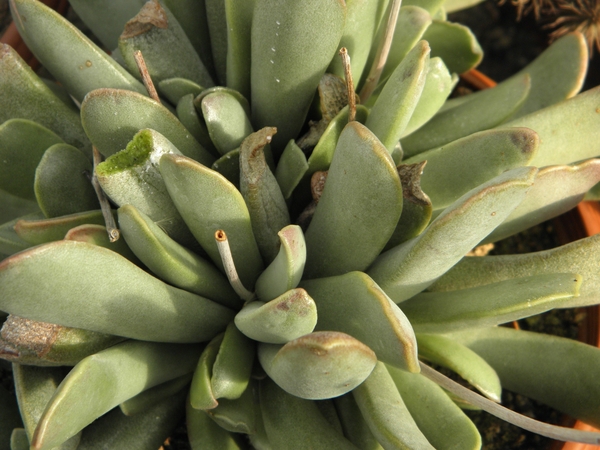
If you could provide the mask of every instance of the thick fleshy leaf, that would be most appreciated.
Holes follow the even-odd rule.
[[[300,0],[284,3],[274,0],[257,0],[254,12],[251,37],[252,48],[251,55],[251,80],[252,114],[254,126],[258,129],[271,125],[279,130],[274,140],[275,154],[279,155],[289,140],[295,138],[299,133],[320,80],[327,67],[334,56],[342,35],[345,21],[346,9],[345,2],[338,0]]]
[[[218,85],[222,86],[226,85],[226,71],[228,44],[227,40],[228,34],[228,27],[226,13],[226,4],[224,0],[204,0],[208,27],[210,36],[210,41],[214,66],[217,77]]]
[[[537,168],[523,167],[506,172],[464,195],[445,210],[420,236],[381,254],[367,272],[395,302],[402,302],[426,288],[458,262],[461,258],[505,219],[523,199],[533,183]]]
[[[205,123],[212,141],[219,152],[222,155],[240,146],[243,140],[253,132],[252,126],[248,117],[245,112],[244,108],[234,96],[225,91],[218,91],[207,95],[202,98],[201,107]]]
[[[433,291],[445,291],[469,288],[511,279],[536,275],[571,272],[580,274],[584,281],[581,287],[579,297],[569,302],[569,307],[582,306],[597,304],[600,293],[600,282],[597,277],[600,260],[600,235],[594,235],[554,249],[518,255],[503,255],[465,258],[433,285],[428,290]]]
[[[13,375],[15,386],[15,392],[19,405],[19,409],[25,428],[27,440],[31,440],[34,431],[48,403],[56,391],[65,374],[64,370],[60,368],[37,367],[17,364],[13,364]],[[80,432],[58,447],[61,450],[76,449],[81,437]]]
[[[255,0],[225,0],[225,13],[227,25],[227,46],[226,69],[226,85],[229,87],[238,91],[248,98],[250,98],[251,88],[250,80],[251,60],[251,32],[253,13],[255,4]]]
[[[476,132],[489,129],[503,122],[522,106],[527,97],[530,87],[530,80],[529,75],[525,74],[497,87],[483,91],[470,101],[466,101],[452,108],[443,109],[426,124],[410,135],[402,139],[401,143],[406,158],[426,150],[436,148]],[[526,125],[509,125],[513,126],[521,126],[526,127]]]
[[[35,200],[35,194],[33,188],[36,167],[39,163],[45,151],[54,144],[63,143],[62,139],[53,132],[33,121],[22,119],[12,119],[0,124],[0,189],[13,195],[30,200]]]
[[[402,303],[402,309],[417,333],[443,333],[470,328],[477,328],[494,326],[542,313],[554,308],[570,306],[572,300],[577,303],[582,276],[568,273],[554,273],[514,279],[456,291],[436,292],[423,292]]]
[[[510,78],[516,78],[527,72],[531,78],[531,91],[524,104],[517,112],[515,117],[522,116],[572,97],[579,92],[583,85],[588,64],[588,49],[584,37],[579,33],[570,33],[556,40],[546,51],[541,54],[532,62]]]
[[[226,233],[239,277],[246,289],[253,290],[254,284],[264,266],[253,233],[248,210],[240,192],[220,174],[188,158],[174,155],[164,155],[160,161],[160,170],[170,195],[186,223],[199,243],[217,266],[222,269],[223,265],[215,239],[215,232],[221,229]]]
[[[280,187],[283,195],[286,200],[290,199],[294,190],[302,180],[309,168],[306,156],[294,140],[290,140],[283,152],[277,165],[275,176]]]
[[[224,275],[212,264],[170,238],[163,230],[146,215],[130,205],[125,205],[119,209],[119,228],[126,242],[139,259],[157,276],[172,285],[208,298],[231,308],[239,308],[242,303]]]
[[[15,224],[20,220],[25,219],[34,219],[38,220],[44,217],[41,212],[37,212],[5,222],[4,224],[0,225],[0,253],[7,255],[11,255],[34,245],[19,237],[14,228]],[[0,200],[2,197],[2,191],[0,191]]]
[[[10,194],[5,191],[0,189],[0,222],[4,225],[0,225],[1,228],[6,228],[6,223],[15,221],[24,216],[29,216],[31,215],[42,219],[44,216],[41,212],[36,202],[24,199]],[[4,232],[0,232],[0,236],[4,234]],[[7,229],[6,231],[11,231]]]
[[[406,0],[401,4],[404,6],[408,6],[410,5],[417,6],[426,10],[432,15],[436,15],[441,8],[447,9],[446,6],[449,3],[454,0]]]
[[[384,448],[400,448],[430,450],[434,449],[420,430],[412,417],[395,385],[394,380],[383,363],[378,362],[370,376],[361,385],[354,389],[352,393],[372,433]]]
[[[157,385],[127,400],[119,405],[121,412],[127,416],[133,416],[144,412],[151,408],[155,405],[165,400],[170,398],[188,386],[192,378],[193,373],[188,373],[179,377]]]
[[[0,281],[3,287],[3,295],[0,301],[0,310],[27,318],[144,340],[171,342],[197,342],[206,341],[223,329],[233,317],[233,311],[197,295],[172,287],[153,277],[114,252],[94,245],[72,241],[61,241],[37,247],[4,260],[0,265]]]
[[[117,206],[131,205],[146,215],[175,240],[190,246],[194,239],[169,194],[158,167],[161,156],[165,154],[181,154],[175,146],[161,134],[153,130],[146,129],[138,132],[124,150],[114,154],[96,167],[96,175],[103,190]]]
[[[79,225],[90,224],[104,225],[104,218],[100,210],[94,210],[60,217],[45,219],[40,219],[35,217],[26,217],[19,220],[14,224],[14,230],[19,238],[31,244],[36,245],[54,241],[62,240],[69,230]]]
[[[10,447],[6,447],[12,450],[30,450],[29,441],[25,429],[21,428],[14,428],[10,436]],[[6,442],[6,434],[9,429],[10,425],[8,427],[0,436],[1,442]]]
[[[82,329],[74,328],[31,320],[20,317],[9,315],[2,327],[0,342],[0,353],[4,359],[21,364],[27,364],[39,366],[74,366],[84,358],[114,345],[124,340],[124,338]]]
[[[201,93],[205,88],[190,80],[179,78],[169,78],[156,83],[158,91],[167,98],[173,105],[177,105],[180,100],[183,96],[191,94],[195,97]]]
[[[434,363],[450,369],[459,375],[487,397],[497,402],[501,402],[501,395],[502,387],[498,376],[494,369],[482,358],[467,347],[453,340],[441,335],[427,334],[417,334],[417,340],[419,348],[419,356]]]
[[[211,450],[215,449],[230,450],[241,450],[245,447],[236,441],[235,434],[227,431],[216,423],[204,410],[200,410],[193,408],[188,400],[186,407],[186,418],[188,437],[192,450]]]
[[[88,158],[78,149],[68,144],[56,144],[47,149],[40,161],[35,171],[34,189],[37,202],[46,217],[58,217],[97,209],[100,207],[97,196],[90,179],[92,172],[92,166]]]
[[[172,78],[185,78],[207,88],[214,84],[208,71],[197,54],[180,24],[170,11],[156,0],[145,3],[137,15],[125,24],[124,30],[119,39],[119,50],[130,72],[141,79],[134,55],[135,51],[141,51],[145,60],[149,74],[154,82]]]
[[[142,94],[146,93],[145,87],[109,56],[105,53],[80,31],[58,13],[37,0],[15,0],[10,2],[11,12],[20,35],[36,57],[51,74],[66,88],[68,92],[81,102],[87,93],[95,89],[103,88],[128,89]]]
[[[600,115],[598,107],[600,100],[600,87],[596,87],[563,102],[548,107],[506,123],[502,127],[525,127],[530,128],[537,132],[540,138],[540,145],[538,151],[531,164],[540,167],[558,164],[568,164],[600,155]]]
[[[376,353],[379,360],[412,372],[418,372],[417,348],[414,333],[410,324],[403,313],[365,273],[353,272],[341,276],[303,281],[301,285],[317,303],[318,319],[316,330],[334,330],[349,334],[367,345]]]
[[[568,211],[577,205],[584,197],[587,191],[600,181],[600,159],[593,159],[571,166],[550,166],[540,169],[536,176],[534,184],[523,201],[504,222],[486,238],[484,242],[494,242],[517,233]]]
[[[247,303],[235,317],[235,323],[239,330],[247,336],[256,341],[273,344],[283,344],[312,332],[317,322],[317,309],[314,300],[302,289],[293,289],[266,303],[258,301]]]
[[[186,393],[184,389],[169,398],[149,407],[133,417],[124,416],[121,411],[117,408],[95,421],[84,430],[82,438],[77,450],[95,450],[99,448],[117,448],[121,446],[130,450],[144,450],[152,448],[159,448],[171,434],[173,430],[182,420]]]
[[[198,142],[215,157],[220,156],[212,141],[203,118],[199,115],[194,103],[194,98],[197,96],[192,93],[184,95],[178,100],[176,111],[179,120]]]
[[[85,224],[70,229],[66,234],[64,239],[88,243],[106,248],[119,254],[139,266],[143,266],[143,264],[132,251],[124,239],[119,239],[115,242],[111,242],[106,228],[105,226],[92,224]]]
[[[420,186],[430,199],[434,210],[440,210],[450,205],[464,194],[508,170],[528,164],[534,156],[539,143],[539,138],[535,132],[526,128],[506,128],[475,133],[438,148],[426,151],[403,161],[404,164],[415,164],[420,162],[427,161],[420,180]]]
[[[89,357],[80,362],[63,381],[50,401],[39,422],[32,439],[32,446],[41,450],[50,449],[66,440],[105,413],[125,400],[149,388],[192,371],[201,351],[198,345],[180,345],[127,341]]]
[[[2,425],[0,429],[0,437],[2,445],[7,449],[10,442],[13,429],[19,427],[23,427],[23,424],[19,416],[19,409],[14,394],[10,392],[4,386],[0,385],[0,418]]]
[[[243,433],[246,435],[256,434],[257,430],[258,417],[260,414],[260,408],[258,402],[258,386],[256,381],[251,380],[251,383],[239,398],[234,400],[220,399],[217,407],[205,411],[218,425],[229,432],[238,433]]]
[[[268,166],[264,151],[271,141],[277,129],[266,127],[249,136],[243,142],[240,148],[240,190],[248,208],[251,220],[252,228],[257,244],[265,262],[269,263],[273,261],[279,252],[280,242],[279,231],[290,224],[290,218],[286,202],[275,177]]]
[[[483,52],[476,38],[473,34],[470,29],[461,24],[453,23],[441,20],[434,20],[423,35],[423,39],[429,42],[431,49],[431,57],[440,56],[450,71],[460,74],[467,71],[477,66],[481,61],[483,57]]]
[[[278,233],[280,244],[279,252],[275,258],[257,279],[256,286],[256,293],[258,298],[263,301],[269,301],[298,286],[303,274],[306,258],[306,245],[302,231],[300,227],[296,225],[288,225],[280,230]]]
[[[347,14],[342,36],[338,46],[338,50],[345,46],[351,58],[351,63],[352,77],[356,84],[360,80],[364,70],[367,65],[367,61],[375,35],[379,21],[379,16],[380,2],[367,0],[346,0]],[[327,70],[330,73],[335,74],[343,78],[345,74],[341,58],[334,56]]]
[[[148,97],[130,91],[111,89],[98,89],[87,95],[81,106],[81,121],[90,139],[100,152],[107,157],[123,149],[141,129],[149,128],[155,130],[163,135],[183,154],[209,166],[214,161],[214,157],[197,142],[173,114],[163,106]]]
[[[239,164],[240,154],[239,149],[236,149],[229,152],[214,162],[211,168],[215,171],[222,175],[239,190],[240,186],[240,162]]]
[[[218,403],[213,393],[211,383],[212,369],[225,333],[221,333],[211,340],[202,353],[195,369],[190,389],[190,404],[195,409],[210,409],[216,407]]]
[[[467,346],[484,358],[497,372],[504,387],[544,403],[596,427],[600,427],[600,415],[598,409],[600,398],[600,387],[597,382],[597,374],[600,369],[600,349],[574,340],[542,334],[500,327],[493,327],[484,329],[453,333],[449,336]]]
[[[286,392],[266,377],[260,384],[260,402],[264,424],[269,442],[274,449],[303,450],[310,448],[316,450],[358,450],[355,446],[325,420],[315,402],[299,398]]]
[[[419,374],[413,374],[391,367],[387,368],[411,416],[430,443],[438,450],[454,450],[458,449],[471,450],[480,450],[482,443],[481,436],[473,423],[438,385]]]
[[[365,124],[382,143],[387,149],[391,153],[404,131],[416,107],[424,87],[429,63],[429,44],[425,41],[419,41],[396,68],[383,88],[377,100],[373,106]]]
[[[212,392],[216,399],[224,398],[232,400],[239,398],[248,386],[249,382],[255,355],[255,342],[251,340],[239,331],[232,320],[227,327],[212,369],[211,384]]]
[[[36,122],[54,132],[66,142],[79,148],[89,147],[89,140],[84,131],[76,108],[69,107],[61,101],[18,55],[11,47],[5,44],[0,44],[0,101],[3,106],[0,110],[0,122],[4,122],[10,119],[22,118]]]
[[[297,397],[305,399],[325,399],[339,396],[352,390],[368,377],[377,361],[376,355],[370,348],[347,334],[331,331],[322,331],[309,334],[289,342],[283,346],[274,344],[259,343],[258,348],[258,357],[261,365],[271,379],[287,392]]]
[[[451,75],[440,57],[434,57],[429,60],[425,83],[422,93],[406,127],[403,132],[402,136],[406,136],[422,126],[426,123],[437,113],[448,97],[459,79],[455,75]]]
[[[370,265],[384,247],[395,228],[402,210],[402,189],[396,168],[389,154],[373,133],[357,122],[351,122],[345,128],[338,143],[328,175],[324,190],[305,236],[307,245],[307,262],[304,275],[308,278],[337,275],[354,270],[364,270]]]
[[[342,428],[344,434],[354,445],[363,450],[383,450],[383,448],[375,438],[369,428],[352,394],[351,392],[333,399]]]

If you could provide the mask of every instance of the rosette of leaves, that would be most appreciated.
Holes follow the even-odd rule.
[[[512,256],[464,257],[476,245],[501,239],[572,208],[600,179],[599,89],[579,94],[587,62],[586,45],[577,33],[563,37],[524,70],[490,90],[448,100],[458,74],[478,64],[482,53],[467,28],[445,21],[445,2],[415,0],[401,7],[397,1],[326,0],[182,1],[70,1],[111,57],[61,17],[34,0],[10,0],[13,17],[28,46],[59,84],[38,78],[6,45],[0,51],[0,212],[0,253],[7,256],[0,264],[1,356],[12,363],[20,425],[14,398],[2,391],[0,409],[14,448],[157,448],[185,414],[190,445],[193,449],[374,448],[480,448],[481,438],[461,407],[478,407],[548,436],[596,443],[598,434],[571,431],[526,420],[498,405],[503,387],[529,396],[596,426],[600,424],[599,349],[570,340],[497,326],[552,309],[597,304],[600,292],[597,270],[600,240],[595,236],[546,252]],[[479,393],[458,386],[429,367],[431,362],[457,373]]]

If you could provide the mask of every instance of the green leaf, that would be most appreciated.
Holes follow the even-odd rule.
[[[33,189],[35,170],[46,150],[52,145],[64,142],[55,133],[33,121],[22,119],[10,119],[0,125],[0,188],[6,192],[24,199],[35,200],[35,194]]]
[[[468,100],[469,96],[465,96],[466,100],[451,108],[444,108],[427,123],[416,131],[401,140],[402,147],[406,157],[410,157],[429,149],[437,148],[473,133],[489,129],[502,123],[521,107],[529,92],[530,86],[529,75],[525,74],[495,88],[484,90],[474,96],[472,100]],[[527,125],[508,125],[525,127]]]
[[[277,131],[273,128],[264,128],[244,139],[240,148],[240,190],[245,201],[250,215],[253,232],[261,254],[266,262],[272,262],[279,252],[280,242],[278,235],[280,230],[290,224],[290,218],[286,203],[278,183],[267,164],[265,157],[264,149],[271,141],[273,136]]]
[[[14,0],[10,2],[11,12],[20,35],[39,61],[67,90],[80,103],[87,93],[95,89],[102,88],[127,89],[143,94],[147,93],[144,86],[134,78],[114,60],[93,43],[80,31],[58,13],[37,0]]]
[[[257,280],[256,285],[256,292],[257,296],[260,300],[267,301],[271,300],[298,286],[303,274],[306,258],[306,245],[302,231],[300,227],[296,225],[288,225],[280,230],[278,233],[280,244],[279,252],[275,258],[261,274]]]
[[[54,132],[68,143],[81,149],[89,147],[89,140],[82,127],[78,111],[74,108],[69,107],[60,100],[17,54],[11,47],[5,44],[0,44],[0,101],[3,106],[0,110],[0,123],[11,119],[20,118],[36,122]]]
[[[171,399],[172,396],[183,390],[189,385],[193,375],[191,372],[181,376],[157,385],[135,396],[130,398],[119,405],[121,412],[127,416],[132,416],[141,414],[167,399]],[[184,395],[187,394],[187,389],[185,389]]]
[[[225,13],[227,25],[226,80],[226,85],[231,88],[236,90],[246,97],[250,99],[251,87],[250,81],[251,59],[251,30],[255,0],[225,0]]]
[[[307,262],[304,273],[307,278],[336,275],[355,270],[364,270],[370,265],[384,247],[394,230],[400,216],[402,207],[402,189],[396,168],[389,154],[372,132],[357,122],[351,122],[345,128],[338,143],[328,175],[324,190],[305,236],[307,245]]]
[[[210,36],[210,41],[214,66],[217,76],[218,85],[226,85],[226,74],[228,43],[228,27],[226,13],[226,2],[223,0],[204,0],[208,27]]]
[[[197,295],[172,287],[153,277],[114,252],[94,245],[72,241],[60,241],[31,249],[13,256],[0,263],[0,283],[3,287],[3,296],[0,302],[0,310],[26,318],[48,322],[144,340],[171,342],[199,342],[208,340],[224,328],[233,317],[233,311]]]
[[[525,127],[530,128],[537,132],[540,138],[540,145],[538,151],[531,164],[540,167],[557,164],[568,164],[597,156],[600,152],[600,110],[598,106],[600,101],[600,87],[596,87],[565,101],[537,111],[504,124],[503,127]]]
[[[33,245],[43,244],[49,242],[62,240],[68,231],[77,226],[85,224],[91,224],[104,225],[104,218],[100,210],[95,210],[54,218],[40,219],[36,217],[25,217],[15,223],[14,230],[19,238]]]
[[[190,80],[182,78],[169,78],[156,83],[157,88],[161,94],[165,96],[173,105],[177,105],[181,98],[187,95],[192,94],[194,98],[201,93],[205,88]]]
[[[449,13],[450,13],[471,7],[476,5],[482,2],[484,0],[446,0],[444,3],[444,9]]]
[[[517,233],[568,211],[577,205],[584,197],[587,191],[600,181],[600,159],[593,159],[569,166],[551,166],[540,169],[536,175],[535,182],[525,199],[501,225],[485,239],[485,242],[494,242]]]
[[[95,450],[99,448],[117,448],[121,446],[130,450],[146,450],[152,448],[159,448],[171,434],[176,426],[183,418],[183,405],[185,401],[186,391],[182,390],[163,401],[132,417],[127,417],[117,408],[90,424],[84,431],[78,450]]]
[[[404,164],[412,164],[427,161],[420,180],[420,186],[430,199],[432,203],[433,210],[440,210],[450,205],[464,194],[508,170],[518,167],[527,165],[535,156],[539,141],[537,134],[532,130],[525,128],[503,128],[475,133],[438,148],[426,151],[403,161]]]
[[[333,57],[340,41],[343,31],[346,13],[345,2],[338,0],[300,0],[285,3],[275,0],[256,0],[251,37],[252,48],[251,55],[251,85],[252,114],[254,126],[258,129],[268,126],[277,127],[278,133],[274,140],[275,154],[279,155],[289,140],[297,136],[301,128],[320,80]]]
[[[413,330],[404,314],[366,274],[359,272],[352,272],[341,276],[304,281],[300,284],[316,302],[318,314],[317,330],[332,330],[347,333],[367,345],[376,353],[379,360],[412,372],[418,372],[417,346]]]
[[[483,52],[476,38],[473,34],[470,29],[460,24],[435,19],[423,34],[423,39],[429,42],[431,49],[431,57],[440,56],[450,71],[460,74],[467,71],[477,66],[481,61],[483,57]]]
[[[72,436],[99,417],[125,400],[149,388],[192,371],[201,351],[198,345],[180,345],[127,341],[84,359],[65,378],[50,401],[39,422],[32,439],[32,447],[42,450],[51,449]]]
[[[494,369],[482,358],[467,347],[453,340],[441,335],[419,333],[417,336],[420,357],[454,371],[484,395],[490,399],[499,403],[501,400],[502,387],[498,376]]]
[[[28,438],[26,432],[23,428],[14,428],[10,436],[10,446],[10,450],[29,450],[30,447]],[[5,442],[5,436],[2,436],[2,442]]]
[[[235,149],[224,155],[212,164],[211,169],[222,175],[239,190],[240,184],[240,162],[239,164],[240,154],[239,149]]]
[[[117,48],[118,44],[118,39],[127,21],[136,15],[144,4],[144,0],[122,0],[117,2],[113,2],[82,0],[70,0],[70,4],[75,11],[78,17],[90,28],[93,33],[102,43],[104,47],[110,50]]]
[[[172,239],[155,223],[147,216],[131,205],[125,205],[118,210],[120,230],[125,240],[132,250],[149,269],[157,276],[170,284],[213,300],[223,305],[236,309],[241,306],[241,302],[237,295],[224,275],[212,264]]]
[[[358,449],[328,423],[314,402],[296,397],[287,393],[267,377],[260,384],[260,403],[265,427],[269,443],[273,449],[304,450],[308,448],[316,450],[354,450]]]
[[[481,436],[473,423],[439,386],[420,374],[413,374],[391,367],[387,368],[412,418],[430,443],[438,450],[480,450],[482,443]]]
[[[352,394],[352,392],[333,399],[344,434],[354,445],[363,450],[384,450],[375,438],[371,432]]]
[[[84,358],[114,345],[124,340],[124,338],[82,329],[69,327],[31,320],[9,314],[2,328],[1,348],[0,352],[4,358],[15,363],[42,366],[74,366]],[[40,408],[45,408],[46,402]]]
[[[64,239],[88,243],[106,248],[119,254],[138,266],[142,266],[141,262],[132,251],[124,239],[120,239],[114,242],[110,242],[107,230],[105,226],[92,224],[84,224],[70,229],[66,234]]]
[[[425,289],[454,265],[470,250],[505,219],[523,199],[531,186],[537,169],[528,167],[524,167],[511,170],[470,191],[455,202],[433,221],[421,235],[380,255],[367,272],[396,303],[402,302]]]
[[[169,10],[157,1],[146,2],[138,14],[125,24],[124,30],[119,39],[119,50],[130,72],[141,78],[134,55],[137,50],[142,52],[149,74],[154,82],[172,78],[185,78],[207,88],[214,85],[211,77],[178,21]]]
[[[312,332],[317,322],[317,309],[314,300],[308,295],[304,289],[292,289],[266,303],[257,301],[247,303],[235,317],[235,324],[241,332],[252,339],[261,342],[273,344],[283,344]]]
[[[379,362],[369,377],[361,385],[354,389],[352,393],[372,433],[384,448],[426,450],[435,450],[420,430],[412,417],[396,387],[393,379],[383,363]]]
[[[245,288],[253,291],[254,283],[264,267],[253,233],[248,210],[240,192],[220,174],[188,158],[167,154],[160,159],[160,170],[170,195],[186,223],[199,243],[218,267],[223,271],[223,264],[215,240],[215,232],[221,229],[227,234],[229,243],[238,274]]]
[[[215,157],[220,156],[212,141],[203,118],[199,116],[194,103],[195,94],[190,93],[182,96],[178,101],[176,111],[179,120],[198,142]]]
[[[424,87],[429,63],[429,45],[424,41],[419,41],[396,68],[383,88],[369,115],[365,124],[382,143],[387,149],[391,153],[404,131],[416,107]]]
[[[335,397],[349,392],[365,380],[371,372],[377,361],[375,353],[368,347],[348,334],[331,331],[323,331],[311,333],[282,345],[259,343],[258,348],[258,357],[262,367],[272,380],[285,391],[297,397],[305,399],[323,399]]]
[[[96,176],[104,192],[119,206],[130,204],[145,214],[175,240],[189,246],[194,239],[169,194],[158,167],[161,156],[167,153],[181,155],[177,148],[161,134],[153,130],[145,129],[137,133],[126,149],[112,155],[96,167]]]
[[[225,91],[217,91],[202,97],[201,106],[202,112],[210,138],[221,155],[223,155],[232,150],[239,147],[243,140],[253,132],[252,126],[243,106],[239,102],[236,97]]]
[[[33,185],[37,202],[46,217],[58,217],[93,210],[100,208],[98,198],[91,182],[92,166],[88,158],[78,149],[68,144],[56,144],[47,149],[36,168],[35,173],[35,179]]]
[[[588,64],[588,50],[585,39],[581,33],[570,33],[554,41],[550,46],[531,63],[509,79],[518,77],[525,72],[531,76],[531,91],[522,107],[518,110],[513,118],[520,117],[572,97],[578,93],[583,85]]]
[[[309,168],[306,156],[294,140],[290,140],[283,152],[277,165],[275,176],[280,187],[285,200],[290,200],[294,190],[303,179]]]
[[[417,333],[443,333],[470,328],[488,327],[525,318],[558,307],[570,306],[572,298],[576,303],[582,279],[580,275],[566,273],[562,274],[556,273],[513,279],[457,291],[421,293],[402,303],[402,309]]]
[[[183,154],[209,166],[214,161],[214,157],[197,142],[173,114],[163,106],[148,97],[130,91],[111,89],[98,89],[87,95],[81,106],[81,121],[90,139],[100,152],[107,157],[125,148],[137,132],[142,129],[149,128],[155,130],[163,135]]]
[[[188,437],[192,450],[212,450],[216,449],[225,450],[240,450],[246,448],[236,441],[234,434],[227,431],[216,423],[205,411],[196,409],[190,405],[189,400],[186,405],[186,418]]]
[[[550,250],[518,255],[489,256],[473,258],[466,257],[428,289],[432,291],[443,291],[465,289],[511,279],[536,275],[571,272],[580,274],[584,281],[581,287],[579,297],[569,302],[569,307],[584,306],[596,304],[600,293],[600,281],[597,276],[600,262],[600,235],[596,235]]]
[[[600,415],[598,409],[600,398],[600,387],[597,382],[597,374],[600,369],[600,349],[571,339],[500,327],[494,327],[451,334],[451,338],[469,347],[485,359],[497,372],[504,388],[521,394],[546,404],[596,427],[600,427]]]
[[[40,212],[34,212],[22,217],[18,217],[5,223],[0,226],[0,253],[11,255],[26,249],[34,245],[26,241],[19,237],[14,228],[15,224],[20,220],[25,219],[36,219],[38,220],[43,218],[43,214]],[[0,191],[0,200],[2,197],[2,191]]]
[[[211,385],[213,395],[217,399],[224,398],[232,400],[239,398],[248,386],[249,382],[255,355],[255,342],[251,340],[239,331],[233,321],[228,325],[212,368]]]
[[[218,353],[222,341],[225,333],[221,333],[213,338],[203,350],[194,372],[193,378],[191,383],[189,400],[191,405],[194,409],[210,409],[215,407],[219,404],[213,394],[211,382],[212,369]]]
[[[220,399],[217,407],[205,411],[207,415],[221,427],[229,432],[238,433],[243,433],[246,435],[256,434],[258,417],[260,413],[258,402],[258,382],[251,380],[251,383],[243,393],[240,398],[234,400]]]

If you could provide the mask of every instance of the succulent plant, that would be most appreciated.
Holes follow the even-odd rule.
[[[5,318],[0,337],[0,356],[11,361],[22,427],[12,397],[0,389],[1,437],[12,431],[11,449],[157,448],[185,415],[192,449],[397,448],[476,449],[482,437],[461,408],[482,408],[526,428],[562,439],[597,443],[600,435],[541,424],[498,406],[503,388],[522,393],[593,425],[600,426],[599,349],[571,340],[499,326],[546,310],[600,304],[599,237],[591,237],[552,250],[524,255],[465,257],[474,246],[504,238],[574,207],[600,179],[599,88],[580,94],[588,53],[581,34],[565,35],[525,69],[492,89],[448,100],[459,74],[477,65],[483,55],[469,29],[446,21],[444,13],[462,2],[413,0],[401,8],[398,0],[258,0],[70,1],[110,56],[59,15],[34,0],[10,0],[11,12],[24,40],[58,84],[37,77],[8,45],[0,48],[0,251],[0,314]],[[427,364],[448,369],[464,379],[478,394],[443,376]]]

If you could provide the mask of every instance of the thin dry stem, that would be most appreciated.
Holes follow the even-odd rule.
[[[95,146],[93,146],[93,165],[92,184],[96,192],[104,219],[110,243],[116,242],[120,237],[120,233],[116,225],[110,204],[98,181],[96,174],[96,166],[102,162],[102,156]]]
[[[134,51],[134,57],[139,71],[142,77],[143,83],[152,99],[160,103],[159,97],[147,68],[145,61],[142,54],[140,50]]]
[[[368,76],[362,89],[359,95],[362,103],[365,103],[369,98],[375,89],[379,81],[389,54],[396,26],[398,16],[402,1],[400,0],[393,0],[385,31],[383,38],[379,43],[376,55]]]
[[[246,289],[239,278],[233,259],[230,248],[227,236],[224,230],[219,229],[215,233],[215,239],[228,280],[235,291],[244,301],[248,302],[253,300],[255,296],[254,294]]]
[[[356,95],[354,90],[354,86],[351,69],[351,64],[350,57],[346,48],[342,47],[339,52],[339,54],[342,59],[345,74],[345,78],[347,90],[349,110],[348,119],[348,123],[355,121],[356,115]]]

